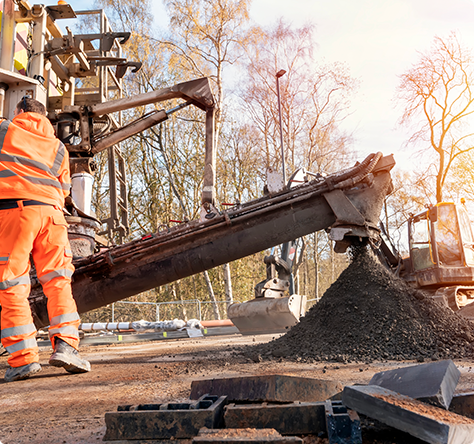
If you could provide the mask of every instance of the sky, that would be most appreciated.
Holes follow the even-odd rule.
[[[435,36],[445,37],[452,31],[456,31],[464,45],[474,47],[474,0],[294,0],[290,2],[281,0],[253,0],[250,9],[251,19],[261,26],[271,26],[281,17],[296,27],[311,23],[315,25],[315,61],[328,62],[345,62],[349,68],[352,76],[360,80],[361,84],[357,95],[353,101],[353,112],[344,124],[346,130],[354,132],[354,147],[362,158],[370,152],[381,151],[385,154],[394,154],[398,165],[405,169],[413,168],[416,161],[412,154],[415,149],[403,148],[409,136],[409,131],[396,125],[403,109],[396,107],[393,99],[400,75],[407,71],[419,59],[419,53],[429,49]],[[167,27],[166,14],[161,0],[151,0],[156,27]],[[73,9],[86,9],[92,5],[92,0],[70,0]]]
[[[290,2],[266,0],[254,0],[251,12],[254,19],[263,25],[270,24],[281,17],[298,27],[310,21],[315,25],[316,59],[345,62],[349,66],[352,76],[360,80],[361,84],[359,91],[353,102],[353,113],[345,123],[346,129],[354,132],[356,150],[363,155],[378,151],[388,154],[393,153],[397,162],[403,169],[412,168],[414,164],[413,149],[406,148],[405,143],[410,135],[407,129],[398,126],[397,122],[402,112],[402,107],[396,108],[394,98],[400,75],[407,71],[419,59],[419,52],[428,50],[436,35],[443,37],[455,30],[466,45],[474,47],[474,0],[464,0],[297,0]]]

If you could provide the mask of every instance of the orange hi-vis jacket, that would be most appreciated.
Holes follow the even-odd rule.
[[[74,269],[67,231],[67,225],[62,208],[70,187],[69,158],[64,145],[55,137],[53,128],[48,119],[36,113],[22,113],[10,121],[0,121],[0,199],[16,200],[18,205],[8,209],[0,209],[0,270],[1,342],[10,355],[8,362],[11,367],[19,367],[39,360],[36,332],[28,300],[30,289],[30,253],[36,268],[36,273],[48,301],[47,305],[50,324],[49,333],[53,346],[57,337],[77,349],[79,341],[78,328],[80,320],[72,294],[71,281]]]
[[[55,137],[54,130],[50,122],[46,117],[36,113],[27,112],[20,114],[11,121],[5,120],[0,122],[0,199],[36,200],[62,208],[64,204],[64,198],[69,194],[70,186],[69,159],[68,153],[61,141]],[[51,150],[52,146],[57,148]]]

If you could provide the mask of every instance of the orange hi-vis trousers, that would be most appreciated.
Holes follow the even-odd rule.
[[[71,252],[67,235],[67,224],[61,209],[50,205],[40,205],[24,206],[20,200],[17,208],[0,210],[0,294],[1,316],[1,342],[10,355],[8,362],[11,367],[19,367],[39,360],[36,332],[28,300],[30,289],[30,252],[34,262],[38,278],[47,297],[47,305],[50,324],[49,333],[53,346],[56,336],[77,349],[79,341],[78,334],[79,317],[71,289],[71,277],[74,271]]]

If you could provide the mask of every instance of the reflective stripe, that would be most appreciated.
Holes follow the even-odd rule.
[[[73,326],[69,325],[59,328],[49,329],[49,336],[50,338],[54,336],[55,335],[60,334],[64,335],[73,336],[77,338],[79,338],[79,334],[78,329]]]
[[[59,144],[57,153],[54,160],[51,168],[47,165],[41,162],[26,157],[7,154],[2,152],[5,137],[9,126],[11,122],[5,120],[0,123],[0,161],[5,162],[11,162],[16,164],[39,169],[50,174],[56,178],[65,157],[66,151],[64,144],[60,141],[58,141]],[[0,171],[0,178],[4,178],[16,176],[20,177],[32,183],[42,185],[52,186],[59,189],[68,191],[72,188],[70,183],[62,183],[57,179],[38,178],[33,176],[23,176],[7,169]]]
[[[42,163],[35,160],[20,156],[10,155],[11,154],[0,153],[0,161],[14,163],[20,165],[36,168],[54,175],[52,170],[46,165]]]
[[[9,126],[11,122],[7,120],[5,120],[1,122],[0,127],[0,153],[3,147],[5,137]]]
[[[51,168],[47,165],[41,162],[26,157],[0,153],[0,161],[16,163],[16,164],[36,168],[51,174],[51,175],[56,177],[63,161],[65,154],[65,148],[61,142],[52,166]]]
[[[50,321],[50,325],[54,326],[60,324],[67,322],[71,322],[73,321],[80,320],[79,314],[76,312],[72,313],[69,313],[53,317]]]
[[[32,176],[23,176],[13,172],[7,169],[0,171],[0,178],[4,178],[11,177],[15,176],[20,177],[32,183],[41,185],[52,186],[56,188],[68,191],[71,187],[71,183],[63,183],[58,180],[52,179],[40,178]]]
[[[25,179],[31,182],[32,183],[42,185],[52,186],[56,188],[67,190],[70,190],[72,184],[68,183],[62,183],[57,180],[51,179],[40,178],[32,176],[21,176],[16,174],[16,175]]]
[[[51,173],[55,176],[57,176],[65,155],[65,147],[62,142],[59,142],[59,148],[52,166]]]
[[[2,282],[0,282],[0,290],[5,290],[12,287],[19,285],[30,285],[31,283],[29,275],[25,275],[11,280],[6,280]]]
[[[6,257],[0,257],[0,261],[5,262],[9,260],[9,256],[4,256]]]
[[[5,348],[11,355],[15,352],[23,350],[29,348],[37,348],[37,343],[35,338],[31,338],[19,342]]]
[[[6,328],[1,330],[1,338],[5,338],[9,337],[14,336],[36,332],[36,328],[34,324],[33,323],[25,325]]]
[[[4,170],[0,171],[0,178],[4,178],[9,177],[16,176],[18,175],[9,170]]]
[[[72,277],[73,273],[74,272],[68,269],[58,269],[60,270],[55,270],[44,275],[38,278],[42,285],[58,277],[68,277],[68,278]]]
[[[71,255],[72,257],[73,253],[72,250],[68,249],[65,249],[65,253],[68,255]],[[1,262],[1,257],[0,260]]]

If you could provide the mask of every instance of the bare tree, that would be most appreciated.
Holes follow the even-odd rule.
[[[215,134],[217,143],[223,118],[224,87],[223,74],[225,66],[233,65],[239,58],[238,48],[243,44],[245,26],[249,19],[249,0],[164,0],[169,14],[173,34],[169,39],[161,41],[172,52],[172,62],[183,72],[187,72],[199,76],[207,76],[214,82],[216,99]]]
[[[341,129],[341,123],[350,113],[350,100],[358,85],[357,81],[351,77],[346,67],[342,63],[326,64],[317,64],[313,57],[313,28],[310,24],[295,29],[281,18],[274,26],[265,29],[258,27],[252,28],[246,49],[248,58],[247,68],[249,81],[243,85],[242,102],[256,131],[260,134],[263,167],[281,171],[280,129],[276,85],[276,75],[282,68],[287,72],[279,79],[282,110],[283,143],[286,163],[289,174],[301,167],[313,172],[330,172],[344,168],[354,158],[351,149],[352,136]],[[314,297],[318,297],[318,291],[326,286],[326,275],[320,280],[320,271],[334,277],[339,273],[339,265],[334,258],[330,267],[321,266],[324,257],[332,257],[326,236],[316,234],[305,238],[303,245],[308,247],[298,262],[293,265],[295,276],[304,259],[303,280],[309,290],[309,267],[306,262],[314,263]]]
[[[307,25],[296,30],[280,19],[273,28],[265,29],[256,26],[249,31],[249,44],[246,48],[248,62],[247,67],[248,79],[243,86],[242,101],[247,110],[251,120],[260,132],[263,140],[263,155],[265,159],[265,167],[272,167],[279,170],[281,163],[276,82],[275,74],[283,68],[287,71],[284,77],[280,77],[280,82],[282,109],[282,122],[284,133],[284,144],[290,170],[295,168],[295,147],[304,125],[308,92],[309,88],[305,80],[309,78],[308,65],[312,58],[312,25]]]
[[[454,32],[446,38],[436,37],[430,50],[420,54],[420,60],[401,76],[396,96],[405,108],[399,123],[411,126],[415,130],[407,143],[422,146],[423,151],[429,151],[435,155],[436,183],[436,200],[440,203],[443,199],[443,189],[454,161],[462,154],[474,149],[474,134],[469,126],[474,112],[474,96],[471,87],[474,81],[473,61],[471,51],[462,45]]]
[[[291,174],[295,168],[302,167],[318,171],[329,171],[345,167],[350,149],[351,136],[340,129],[340,123],[348,116],[351,96],[357,87],[357,81],[352,78],[343,64],[317,65],[312,55],[313,39],[313,27],[308,25],[295,29],[281,19],[270,29],[253,28],[249,39],[252,43],[247,46],[249,83],[244,84],[243,101],[254,124],[261,133],[266,167],[278,168],[281,162],[276,83],[275,75],[281,69],[286,69],[286,73],[280,80],[282,111],[282,122],[287,164]]]
[[[243,28],[249,19],[248,11],[249,5],[249,0],[165,0],[165,4],[170,15],[170,22],[173,28],[173,37],[162,42],[170,49],[173,54],[172,58],[182,71],[187,71],[202,76],[209,76],[216,88],[215,143],[217,148],[224,116],[223,108],[224,96],[223,70],[225,66],[234,64],[240,55],[236,50],[243,42],[244,37]],[[232,286],[230,276],[230,267],[228,263],[223,265],[226,286],[225,292],[227,299],[232,299]],[[211,300],[216,302],[209,275],[205,272],[206,282]]]

